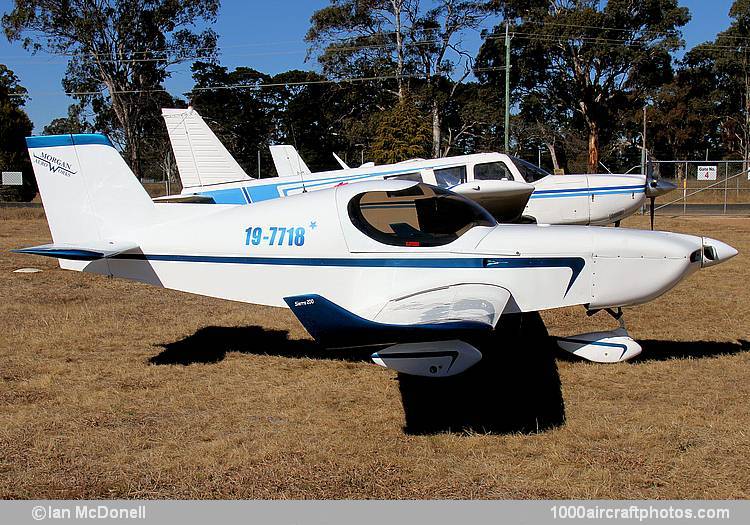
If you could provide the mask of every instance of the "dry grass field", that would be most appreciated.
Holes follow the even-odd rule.
[[[657,218],[658,228],[710,235],[734,244],[742,254],[725,265],[699,272],[657,301],[626,312],[630,330],[645,348],[641,357],[630,363],[599,365],[566,358],[533,329],[525,345],[500,341],[491,369],[475,374],[472,387],[447,382],[442,393],[370,364],[364,355],[325,351],[315,346],[289,311],[213,300],[98,276],[61,271],[54,260],[11,254],[8,249],[50,242],[42,210],[0,210],[0,498],[748,498],[750,494],[750,277],[746,256],[750,251],[750,218]],[[615,325],[602,313],[588,320],[579,308],[545,312],[542,317],[553,336]],[[443,416],[451,399],[466,402],[470,425]],[[420,385],[430,389],[434,414],[419,413],[428,403],[418,394]],[[42,273],[20,274],[11,270],[31,266],[43,269]],[[627,226],[645,226],[646,218],[628,219]]]

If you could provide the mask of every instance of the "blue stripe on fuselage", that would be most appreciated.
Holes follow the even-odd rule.
[[[274,199],[282,196],[288,196],[289,192],[303,188],[302,181],[293,183],[289,182],[216,190],[201,192],[200,195],[212,197],[217,204],[242,204]],[[530,199],[560,198],[599,195],[611,195],[635,193],[640,194],[645,192],[645,187],[641,185],[631,185],[627,186],[618,186],[594,188],[575,188],[543,190],[539,189],[533,192]],[[366,179],[386,176],[401,173],[410,173],[415,170],[399,172],[388,172],[362,175],[353,177],[349,176],[315,180],[304,184],[304,189],[333,184],[337,182],[358,182]],[[282,186],[290,187],[279,188]]]
[[[603,188],[591,190],[578,189],[564,193],[552,193],[536,192],[532,193],[530,199],[560,198],[575,197],[586,197],[596,195],[639,194],[646,192],[643,186],[637,187],[639,188],[611,190],[607,188]]]
[[[583,188],[549,189],[549,190],[540,189],[533,192],[539,194],[558,193],[581,192],[620,190],[636,190],[640,189],[644,191],[645,187],[642,183],[638,185],[612,186],[589,188],[591,187]]]
[[[293,181],[284,181],[261,185],[254,185],[242,186],[243,190],[249,193],[249,202],[256,202],[274,199],[283,196],[288,196],[291,191],[313,188],[340,183],[357,182],[375,178],[381,178],[420,172],[425,169],[432,169],[432,166],[415,168],[404,169],[358,175],[340,175],[332,177],[320,178],[316,178],[312,179],[308,182],[301,179]],[[220,192],[233,191],[239,188],[231,188],[227,189],[202,192],[198,194],[214,197],[216,203],[220,203],[213,194]]]
[[[566,291],[567,293],[585,266],[585,260],[580,257],[536,257],[454,258],[316,258],[221,256],[199,255],[143,254],[118,254],[112,259],[184,262],[237,264],[300,266],[349,267],[376,267],[421,268],[486,268],[490,269],[509,268],[570,268],[572,272]]]

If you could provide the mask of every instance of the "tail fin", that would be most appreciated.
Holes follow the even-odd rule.
[[[304,176],[311,173],[308,167],[295,148],[290,145],[275,145],[269,147],[277,173],[279,177],[294,176]]]
[[[223,145],[198,113],[191,108],[186,109],[162,109],[162,115],[165,121],[170,140],[177,164],[179,174],[183,188],[192,188],[217,184],[242,181],[250,178]]]
[[[96,245],[112,240],[126,240],[129,232],[152,222],[156,213],[155,206],[147,193],[107,137],[99,134],[81,134],[73,135],[33,136],[26,139],[34,171],[55,245],[78,245],[85,243]]]

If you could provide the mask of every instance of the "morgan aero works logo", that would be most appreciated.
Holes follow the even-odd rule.
[[[78,172],[73,171],[70,163],[61,160],[54,156],[44,152],[40,152],[39,154],[33,153],[34,162],[49,169],[51,173],[59,172],[68,177],[77,173]]]

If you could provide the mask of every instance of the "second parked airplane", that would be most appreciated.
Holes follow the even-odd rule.
[[[255,179],[247,175],[194,109],[162,109],[183,187],[180,196],[169,196],[162,199],[223,204],[247,204],[361,181],[395,179],[423,182],[459,193],[479,203],[501,221],[512,221],[522,216],[541,224],[581,224],[604,225],[617,222],[640,209],[647,198],[655,198],[674,189],[674,184],[639,174],[600,174],[552,175],[540,168],[519,158],[499,153],[484,153],[432,159],[416,159],[394,164],[376,166],[372,165],[322,172],[312,173],[293,147],[286,145],[270,147],[279,177]]]

